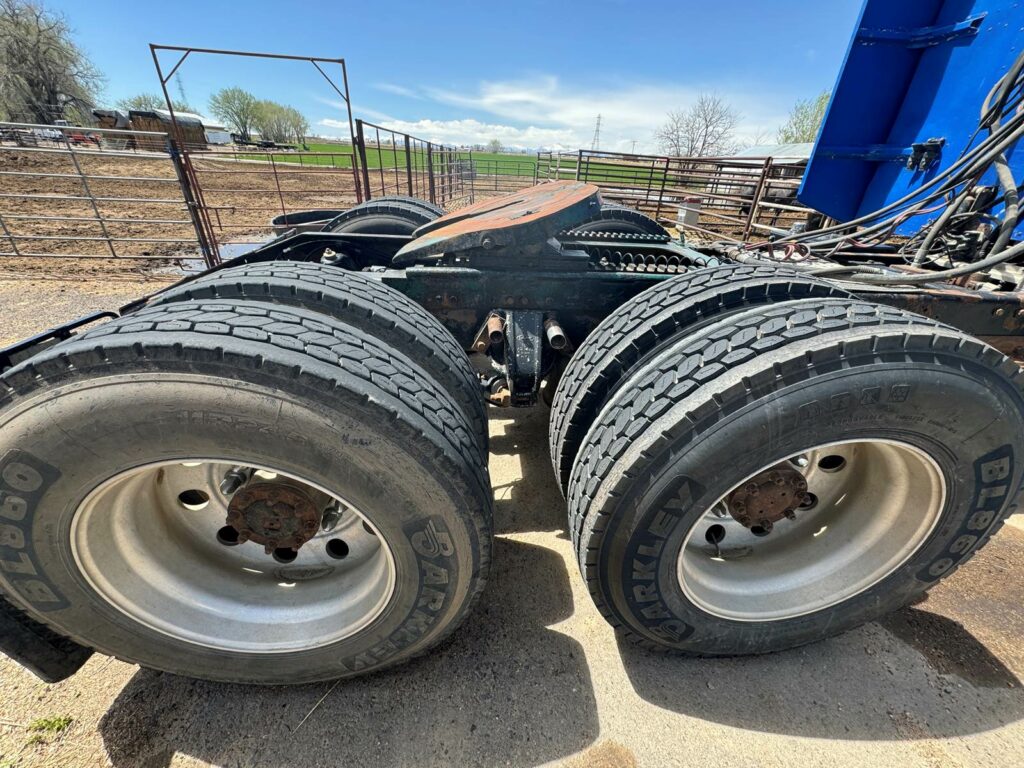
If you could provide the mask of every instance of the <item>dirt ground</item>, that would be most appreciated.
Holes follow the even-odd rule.
[[[48,686],[0,656],[0,765],[139,768],[218,766],[273,768],[324,766],[526,766],[552,764],[575,768],[721,766],[907,766],[1019,766],[1024,749],[1024,522],[1017,515],[980,554],[934,591],[927,602],[833,639],[786,653],[739,659],[686,659],[647,653],[620,641],[594,608],[575,566],[565,531],[564,504],[553,480],[546,445],[546,411],[492,412],[490,461],[496,501],[495,563],[482,603],[446,646],[400,669],[338,684],[258,688],[198,682],[95,656],[77,675],[60,684]],[[0,280],[0,344],[75,314],[118,304],[152,285],[32,282]],[[37,732],[26,727],[38,718],[71,718],[67,726]]]

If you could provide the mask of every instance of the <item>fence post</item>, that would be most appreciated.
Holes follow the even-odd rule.
[[[756,219],[757,211],[772,165],[772,158],[769,157],[765,159],[761,174],[754,191],[745,224],[743,234],[743,239],[748,241],[751,235],[752,226]]]
[[[671,158],[666,155],[662,176],[655,216],[656,221],[660,218],[660,214],[664,196],[665,188],[668,176]]]
[[[429,199],[431,203],[437,204],[436,198],[433,162],[433,146],[431,142],[427,142],[427,161],[428,181]]]
[[[575,178],[576,182],[580,180],[580,175],[582,162],[583,150],[579,148],[578,152]]]
[[[165,135],[165,150],[170,158],[180,186],[188,214],[195,230],[199,246],[205,262],[208,267],[213,267],[220,263],[219,250],[215,250],[212,243],[212,223],[208,234],[204,217],[204,212],[201,208],[197,194],[197,190],[193,189],[192,176],[184,167],[184,161],[176,144],[169,135]]]
[[[364,188],[365,200],[371,199],[371,194],[364,136],[363,123],[362,119],[356,119],[356,138],[358,157],[359,163],[361,167],[362,181]]]
[[[407,177],[407,187],[409,196],[414,196],[413,191],[412,169],[411,162],[411,147],[409,134],[405,134],[404,139],[406,165]]]

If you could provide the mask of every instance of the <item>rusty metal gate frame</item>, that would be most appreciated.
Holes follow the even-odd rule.
[[[179,162],[175,165],[183,171],[183,187],[186,191],[186,199],[196,230],[202,255],[208,266],[212,267],[221,263],[220,247],[199,180],[174,109],[167,84],[192,53],[309,62],[316,69],[345,104],[349,129],[349,140],[355,147],[355,134],[345,58],[331,58],[192,47],[188,46],[171,46],[150,43],[150,49],[172,124],[172,142]],[[165,76],[158,51],[172,51],[182,54],[174,65]],[[353,152],[352,171],[357,201],[362,199],[358,166]],[[340,65],[342,80],[341,87],[330,77],[322,65]]]

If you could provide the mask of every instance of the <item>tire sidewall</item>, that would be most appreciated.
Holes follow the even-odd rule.
[[[617,618],[635,632],[659,644],[700,654],[736,654],[787,648],[844,631],[907,604],[967,559],[999,526],[1015,502],[1021,479],[1022,439],[1015,427],[1017,419],[992,419],[992,414],[1020,411],[1021,395],[1003,381],[991,385],[991,371],[977,371],[977,377],[922,364],[876,364],[818,376],[741,406],[729,415],[716,414],[696,423],[692,438],[685,436],[664,449],[624,494],[613,496],[597,552],[598,589]],[[936,462],[946,481],[947,495],[936,526],[915,553],[882,581],[837,605],[802,616],[771,622],[742,622],[725,619],[704,611],[687,597],[678,582],[677,559],[689,532],[718,499],[759,468],[827,442],[880,439],[907,443],[925,452]],[[594,514],[587,521],[593,537]]]
[[[472,593],[486,548],[472,519],[477,494],[432,457],[357,401],[329,408],[271,385],[237,381],[225,388],[223,376],[165,372],[120,374],[61,383],[20,400],[0,416],[0,501],[10,513],[0,523],[0,585],[33,615],[89,647],[155,668],[217,680],[290,683],[346,676],[406,658],[433,644],[462,613]],[[119,472],[158,461],[187,460],[191,457],[243,459],[295,475],[337,492],[366,513],[392,550],[397,573],[395,592],[386,608],[368,627],[343,640],[313,650],[268,654],[225,653],[173,638],[134,622],[95,593],[76,566],[70,543],[71,524],[79,504],[95,487]]]

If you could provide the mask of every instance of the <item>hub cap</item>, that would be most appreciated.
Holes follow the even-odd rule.
[[[366,627],[384,610],[393,595],[396,575],[393,553],[371,520],[343,498],[296,477],[240,461],[192,461],[148,465],[119,474],[103,483],[80,504],[71,525],[72,554],[86,580],[106,602],[135,621],[177,639],[224,651],[263,653],[308,650],[339,641]],[[242,464],[255,471],[248,485],[236,491],[223,479]]]
[[[856,441],[822,445],[754,473],[723,496],[691,529],[677,559],[677,576],[684,594],[703,610],[723,618],[744,621],[773,621],[804,615],[835,605],[863,592],[893,573],[921,547],[937,523],[946,498],[945,478],[932,458],[916,447],[893,441]]]

